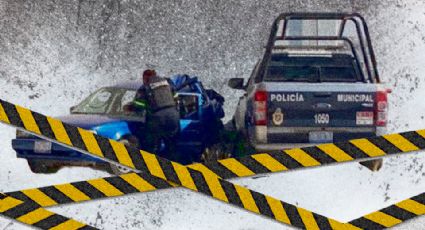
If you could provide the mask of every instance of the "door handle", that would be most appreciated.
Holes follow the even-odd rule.
[[[320,110],[328,110],[332,108],[332,105],[328,103],[318,103],[313,105],[313,109]]]

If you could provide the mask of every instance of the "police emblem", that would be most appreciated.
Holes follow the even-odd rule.
[[[274,112],[272,116],[273,116],[273,123],[276,125],[281,125],[283,122],[283,115],[284,117],[283,113],[282,113],[280,108],[277,108],[275,112]]]

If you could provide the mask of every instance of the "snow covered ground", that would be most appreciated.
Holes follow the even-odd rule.
[[[333,10],[358,11],[364,14],[369,23],[376,51],[381,77],[394,90],[391,96],[390,131],[404,131],[425,128],[425,105],[423,101],[425,84],[425,2],[421,0],[392,0],[383,2],[338,0],[330,1],[201,1],[176,1],[172,4],[164,1],[137,2],[128,0],[116,1],[12,1],[0,0],[0,98],[23,105],[52,116],[63,114],[96,87],[122,79],[134,79],[145,66],[153,65],[165,74],[183,72],[199,75],[207,87],[213,87],[226,96],[227,119],[232,115],[237,99],[232,91],[223,85],[227,78],[235,76],[248,76],[255,61],[261,54],[261,45],[266,37],[271,21],[279,12],[307,10]],[[407,156],[386,158],[383,168],[375,174],[355,163],[351,163],[270,175],[256,179],[250,178],[232,180],[248,187],[294,204],[342,221],[348,221],[425,191],[425,155],[420,153]],[[184,189],[174,189],[134,195],[119,198],[51,208],[55,211],[103,229],[279,229],[291,228]],[[31,173],[25,160],[17,159],[10,145],[10,141],[14,136],[15,129],[0,125],[0,191],[8,191],[107,176],[107,173],[85,168],[66,168],[53,175],[40,175]],[[399,225],[393,229],[425,229],[425,216]],[[0,229],[24,229],[28,227],[0,217]]]

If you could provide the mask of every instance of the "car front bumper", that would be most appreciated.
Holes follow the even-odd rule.
[[[47,141],[40,139],[12,139],[12,147],[16,152],[18,158],[33,159],[37,159],[61,161],[70,161],[89,162],[100,163],[104,162],[103,160],[93,157],[63,146],[52,142],[50,146]]]

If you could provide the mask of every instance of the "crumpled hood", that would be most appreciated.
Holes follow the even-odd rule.
[[[59,119],[65,123],[76,126],[86,129],[90,129],[97,126],[108,123],[118,122],[120,121],[119,119],[115,119],[104,115],[99,115],[79,114],[73,114],[69,115],[57,117],[57,119]]]

